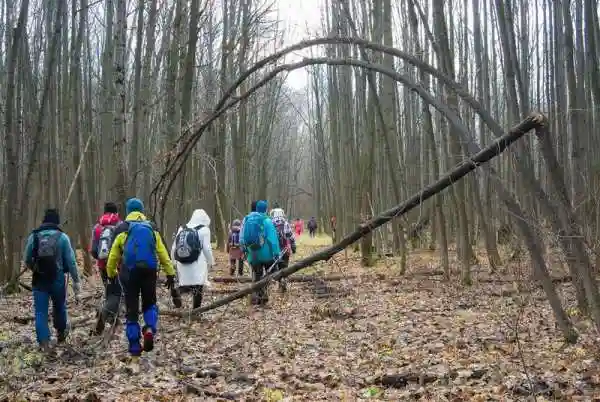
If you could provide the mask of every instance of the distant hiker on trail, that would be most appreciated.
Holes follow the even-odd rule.
[[[123,292],[119,283],[115,281],[109,282],[106,270],[106,266],[109,254],[116,235],[117,227],[122,223],[116,204],[111,202],[107,202],[104,207],[104,213],[100,217],[94,226],[92,232],[92,240],[90,248],[91,255],[96,260],[97,266],[105,288],[105,299],[101,311],[98,313],[97,322],[91,334],[100,335],[104,332],[106,322],[112,322],[114,324],[113,329],[115,329],[119,323],[118,318],[120,304]]]
[[[167,250],[160,235],[153,224],[149,222],[143,212],[144,207],[142,201],[136,198],[130,198],[126,204],[126,220],[117,228],[115,240],[110,252],[106,268],[108,278],[112,281],[117,280],[118,269],[120,264],[121,277],[125,279],[123,283],[125,296],[127,314],[125,331],[129,344],[129,353],[133,356],[140,356],[142,351],[150,352],[154,346],[154,337],[157,331],[158,314],[156,288],[159,266],[159,262],[167,277],[167,286],[173,289],[175,282],[175,272]],[[140,332],[139,317],[139,310],[140,294],[145,325]],[[143,345],[139,344],[141,335],[143,339]]]
[[[317,222],[315,217],[311,217],[307,225],[309,232],[310,237],[313,238],[315,237],[318,226]]]
[[[171,249],[171,254],[172,258],[176,263],[179,281],[179,289],[184,292],[191,292],[193,296],[192,308],[195,309],[201,306],[203,295],[203,288],[207,281],[208,273],[209,268],[215,264],[210,240],[211,234],[209,226],[211,221],[206,212],[202,209],[197,209],[193,213],[190,219],[186,225],[179,228]]]
[[[239,219],[235,219],[230,225],[230,229],[228,234],[227,253],[229,254],[230,268],[230,275],[233,276],[236,270],[236,264],[237,266],[238,276],[243,276],[244,266],[244,254],[240,243],[241,231],[241,227],[242,223]]]
[[[92,229],[92,239],[90,249],[91,256],[96,260],[97,267],[105,288],[107,284],[106,264],[111,247],[115,237],[115,230],[121,221],[116,204],[108,201],[104,206],[104,211]]]
[[[297,218],[294,223],[294,227],[295,231],[297,237],[301,236],[303,231],[304,225],[303,221],[301,219]]]
[[[75,255],[69,237],[61,230],[59,212],[55,209],[47,209],[45,213],[42,224],[29,235],[27,239],[24,254],[24,262],[26,267],[33,271],[32,282],[36,336],[39,346],[44,350],[48,349],[51,337],[48,322],[49,301],[52,300],[53,310],[53,325],[57,333],[57,339],[60,344],[65,341],[69,330],[68,325],[67,296],[68,274],[72,279],[72,285],[76,300],[79,296],[80,290],[80,282]]]
[[[241,243],[246,253],[248,262],[252,268],[253,279],[254,283],[260,281],[279,260],[281,252],[276,230],[271,220],[266,214],[268,207],[268,203],[264,200],[256,202],[256,211],[246,216],[243,228]],[[252,304],[265,305],[268,301],[268,295],[265,287],[263,287],[252,296]]]
[[[290,255],[296,253],[296,241],[291,227],[285,216],[283,209],[274,212],[272,220],[277,232],[280,247],[282,254],[280,261],[277,268],[280,270],[287,268],[289,263]],[[287,281],[282,277],[279,281],[279,287],[282,292],[287,291]]]

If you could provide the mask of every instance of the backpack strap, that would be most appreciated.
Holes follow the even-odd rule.
[[[269,217],[265,216],[263,222],[263,230],[265,238],[265,242],[267,243],[269,248],[271,252],[272,255],[273,253],[273,246],[272,246],[270,241],[268,241],[266,233],[266,224],[265,224],[267,219],[271,220],[272,224],[273,223],[271,219]],[[276,227],[275,230],[277,231]]]
[[[58,231],[62,233],[64,231],[59,227],[61,226],[51,223],[44,223],[37,228],[33,230],[33,233],[38,233],[42,231],[49,230],[54,230]]]
[[[198,238],[198,241],[201,249],[205,248],[204,247],[203,243],[202,245],[202,240],[200,236],[197,232],[201,229],[205,227],[205,225],[199,225],[195,227],[194,228],[194,229]]]

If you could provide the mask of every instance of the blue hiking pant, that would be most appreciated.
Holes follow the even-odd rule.
[[[137,355],[141,354],[142,349],[140,341],[141,335],[141,329],[139,323],[139,307],[141,299],[143,317],[145,325],[144,328],[150,328],[153,334],[156,334],[158,319],[158,309],[156,303],[157,270],[146,268],[136,268],[130,271],[128,280],[125,285],[125,296],[127,313],[125,330],[129,345],[129,351],[131,355]]]
[[[52,301],[53,313],[53,326],[59,334],[64,333],[67,328],[67,322],[68,318],[66,300],[66,285],[64,281],[57,281],[54,284],[42,287],[37,287],[33,289],[36,336],[38,344],[49,341],[51,337],[48,321],[50,299]]]

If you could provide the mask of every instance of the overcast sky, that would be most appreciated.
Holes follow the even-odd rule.
[[[277,0],[280,19],[285,22],[286,34],[286,45],[294,43],[310,37],[315,37],[315,32],[321,29],[321,14],[320,9],[321,0]],[[291,87],[298,90],[302,89],[307,83],[308,76],[305,69],[299,69],[289,74],[287,78],[287,84]],[[303,55],[297,54],[286,59],[287,62],[298,61]]]

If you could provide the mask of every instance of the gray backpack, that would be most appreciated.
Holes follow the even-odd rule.
[[[34,241],[32,254],[34,265],[34,276],[46,282],[51,282],[57,277],[58,269],[58,260],[60,257],[60,240],[63,232],[57,230],[57,231],[43,235],[38,232],[34,233]]]
[[[202,250],[202,243],[197,232],[204,225],[200,225],[191,229],[185,225],[176,237],[176,246],[174,256],[176,261],[185,264],[195,263],[198,259]]]
[[[98,242],[98,260],[107,260],[115,237],[115,230],[116,230],[115,226],[108,225],[102,228]]]

